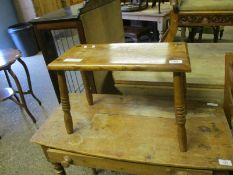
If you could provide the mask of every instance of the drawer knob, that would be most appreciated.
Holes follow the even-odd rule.
[[[73,161],[72,160],[69,156],[64,156],[64,159],[61,163],[63,167],[68,168]]]

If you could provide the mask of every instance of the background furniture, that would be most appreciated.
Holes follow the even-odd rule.
[[[128,12],[138,11],[146,9],[148,6],[148,0],[131,0],[126,2],[126,0],[123,0],[123,3],[121,5],[121,11]]]
[[[30,76],[28,69],[26,65],[22,59],[20,58],[21,56],[19,51],[14,49],[7,49],[5,50],[0,50],[0,71],[4,70],[6,77],[7,81],[10,88],[4,89],[1,92],[1,101],[5,100],[9,98],[24,108],[27,113],[31,118],[34,123],[36,123],[36,119],[35,118],[30,111],[27,106],[26,99],[25,101],[24,94],[31,94],[36,101],[41,105],[41,103],[39,99],[35,96],[33,91],[32,88]],[[21,85],[16,75],[12,69],[11,67],[15,62],[16,60],[20,62],[23,67],[26,73],[29,90],[27,92],[23,92]],[[9,73],[15,82],[15,83],[17,87],[17,91],[13,91],[13,87],[11,83],[10,78],[8,75],[8,73]],[[15,92],[20,94],[20,101],[18,98],[15,94]],[[14,95],[16,99],[17,100],[15,100],[11,97]]]
[[[194,42],[196,34],[198,34],[198,41],[202,42],[202,35],[205,34],[213,34],[213,42],[217,43],[219,39],[221,40],[223,36],[224,28],[225,27],[221,27],[217,26],[215,27],[193,27],[189,28],[189,33],[188,42]]]
[[[159,8],[158,13],[161,13],[161,2],[164,3],[165,2],[169,2],[169,0],[156,0],[152,0],[152,8],[155,7],[156,7],[157,1],[158,1],[158,10]]]
[[[173,41],[175,36],[176,36],[177,28],[180,27],[206,26],[222,26],[233,25],[233,1],[231,0],[218,1],[212,0],[204,0],[206,1],[198,0],[172,0],[173,10],[171,14],[171,21],[170,28],[169,32],[166,33],[166,37],[165,41]]]
[[[158,13],[158,7],[153,8],[150,6],[146,9],[141,11],[129,12],[122,12],[122,19],[127,20],[144,21],[156,22],[157,24],[157,28],[155,28],[155,32],[158,31],[160,40],[167,28],[167,23],[170,17],[170,5],[167,3],[165,3],[162,9],[162,12],[160,13]]]
[[[48,64],[51,62],[67,49],[72,46],[79,43],[107,43],[124,42],[124,35],[123,24],[121,16],[120,6],[120,2],[116,0],[91,0],[84,4],[79,4],[62,9],[59,10],[44,16],[40,18],[37,18],[31,21],[34,27],[37,37],[38,42],[43,54],[46,64]],[[54,33],[66,29],[73,29],[78,31],[79,42],[74,42],[74,39],[66,48],[62,43],[62,46],[54,40]],[[102,92],[109,93],[116,90],[111,89],[102,82],[108,81],[106,82],[113,84],[110,72],[94,72],[90,79],[94,79],[96,87],[97,92]],[[59,92],[57,78],[55,72],[49,72],[57,96],[59,99]],[[67,79],[72,79],[71,84],[77,78],[76,74],[75,76],[67,77]],[[67,39],[65,36],[64,39],[67,46]],[[71,32],[67,31],[69,33]]]

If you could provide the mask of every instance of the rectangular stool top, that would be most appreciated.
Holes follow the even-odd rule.
[[[119,44],[93,44],[79,45],[75,46],[66,52],[54,61],[48,66],[50,70],[78,70],[95,71],[99,70],[120,71],[144,71],[167,72],[191,72],[191,68],[186,43],[121,43]]]

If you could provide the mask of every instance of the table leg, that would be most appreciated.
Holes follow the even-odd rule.
[[[17,88],[19,92],[20,97],[22,104],[22,105],[26,111],[27,113],[31,118],[34,124],[35,122],[36,124],[36,120],[29,110],[26,103],[23,92],[22,88],[18,79],[14,72],[12,71],[11,66],[8,70],[8,71],[14,80],[16,84]]]
[[[66,173],[64,169],[60,163],[52,163],[54,167],[55,171],[56,174],[59,175],[66,175]]]
[[[65,75],[64,71],[59,71],[58,74],[58,80],[59,86],[60,96],[62,107],[62,109],[64,113],[64,119],[66,130],[68,134],[72,134],[73,132],[73,122],[72,117],[70,111],[70,104],[68,90],[66,82]]]
[[[183,74],[185,73],[179,73],[175,72],[174,75],[174,93],[175,109],[175,113],[177,126],[178,138],[180,150],[182,152],[186,152],[187,150],[187,139],[185,125],[186,120],[185,113],[186,109],[185,108],[185,87],[184,88],[185,81],[185,77]]]
[[[42,52],[46,65],[47,65],[57,58],[58,56],[58,55],[55,44],[53,38],[53,37],[50,30],[43,30],[37,29],[37,25],[35,25],[34,28],[34,33],[35,31],[37,41],[40,48]],[[55,91],[57,97],[60,104],[59,88],[58,85],[57,76],[55,72],[49,70],[49,74]]]
[[[88,72],[86,71],[81,71],[81,74],[85,90],[87,100],[89,105],[93,105],[93,98],[92,93],[91,86],[88,79]]]

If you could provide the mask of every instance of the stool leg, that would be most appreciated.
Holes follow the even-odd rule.
[[[185,88],[184,86],[185,82],[184,77],[185,79],[184,73],[180,73],[176,72],[174,74],[174,92],[175,110],[176,122],[177,124],[178,138],[180,150],[182,152],[186,152],[187,150],[187,140],[185,124],[186,120],[186,109],[184,95]]]
[[[6,70],[4,70],[5,75],[8,83],[9,87],[13,89],[12,84],[10,80],[9,76]],[[16,99],[19,104],[20,102],[18,97],[15,93],[14,96]]]
[[[24,69],[26,73],[29,90],[29,94],[30,92],[31,94],[36,101],[37,101],[40,106],[41,104],[41,102],[35,95],[32,88],[31,80],[30,76],[29,71],[26,64],[25,63],[21,58],[18,58],[18,60],[24,68]]]
[[[31,118],[34,123],[36,123],[36,120],[29,110],[26,103],[22,89],[22,88],[18,79],[14,72],[12,71],[11,66],[8,70],[8,71],[14,80],[16,84],[17,88],[18,89],[22,104],[22,105],[26,111],[27,113]]]

